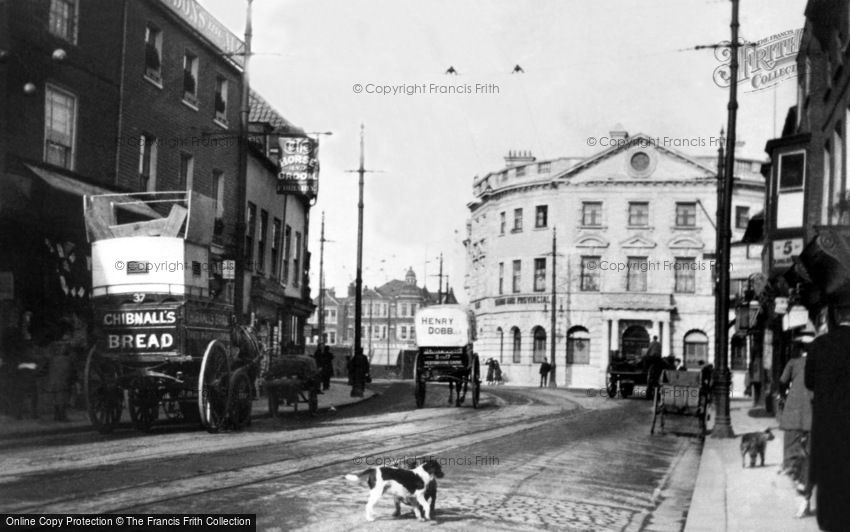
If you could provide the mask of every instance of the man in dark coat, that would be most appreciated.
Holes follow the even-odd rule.
[[[548,380],[548,375],[551,369],[551,366],[545,357],[542,363],[541,363],[539,371],[540,377],[540,387],[546,387]]]
[[[60,324],[61,338],[53,343],[50,347],[51,354],[47,364],[47,391],[52,399],[54,411],[54,421],[68,421],[67,414],[67,409],[70,399],[71,387],[75,377],[73,362],[71,340],[72,325],[64,322]]]
[[[361,347],[351,359],[350,366],[350,375],[352,386],[351,397],[363,397],[365,388],[370,370],[370,366],[368,358],[364,355]]]
[[[330,380],[333,375],[333,361],[334,355],[330,350],[329,346],[325,345],[320,355],[318,360],[321,371],[322,379],[322,390],[328,390],[330,386]]]
[[[804,372],[805,385],[813,392],[811,438],[810,477],[816,488],[816,503],[818,524],[822,530],[833,531],[846,530],[848,510],[850,506],[850,418],[850,358],[847,351],[850,344],[850,307],[833,308],[834,321],[838,326],[811,342]]]

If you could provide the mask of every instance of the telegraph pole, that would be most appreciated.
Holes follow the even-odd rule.
[[[438,300],[438,304],[442,304],[442,289],[443,283],[442,285],[443,273],[443,255],[441,251],[440,255],[439,277]]]
[[[364,206],[363,199],[365,166],[364,143],[365,129],[363,124],[361,124],[360,145],[360,164],[357,171],[359,175],[358,223],[357,244],[357,255],[355,289],[355,301],[354,354],[361,352],[362,348],[361,328],[362,324],[362,258],[363,236],[363,210]]]
[[[239,164],[237,184],[236,241],[236,254],[234,268],[234,316],[238,323],[242,321],[244,290],[245,261],[252,259],[245,257],[246,219],[248,148],[248,125],[250,110],[249,96],[250,92],[249,75],[249,65],[251,53],[252,28],[251,9],[253,0],[247,0],[247,6],[244,44],[245,48],[242,75],[242,87],[240,107],[239,139],[238,144],[238,160]]]
[[[354,355],[362,351],[362,337],[361,333],[362,321],[362,263],[363,241],[363,211],[364,175],[368,172],[376,172],[375,170],[365,170],[365,157],[364,152],[365,140],[365,127],[361,123],[360,134],[360,162],[358,170],[351,171],[359,174],[358,219],[357,246],[357,255],[355,291]]]
[[[721,216],[718,221],[717,278],[715,301],[717,312],[716,329],[714,388],[716,409],[712,438],[734,438],[730,415],[730,399],[731,375],[728,363],[728,326],[730,269],[731,213],[731,201],[734,181],[736,129],[738,60],[739,0],[732,0],[730,78],[725,165],[724,173],[718,180],[719,189],[718,194],[721,207],[717,213]]]
[[[324,311],[324,299],[325,295],[323,271],[323,254],[325,239],[325,212],[322,210],[322,216],[320,238],[320,245],[319,288],[320,292],[319,297],[318,322],[319,330],[319,343],[324,343],[324,326],[325,322]]]

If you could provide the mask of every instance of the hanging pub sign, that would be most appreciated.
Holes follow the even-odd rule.
[[[316,140],[303,136],[279,137],[280,153],[280,170],[278,175],[277,194],[301,194],[311,197],[317,196],[318,190],[318,145]]]

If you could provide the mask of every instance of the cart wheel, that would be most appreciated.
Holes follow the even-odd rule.
[[[480,365],[478,357],[475,357],[474,362],[473,368],[472,391],[472,402],[473,408],[478,408],[480,400],[480,390],[481,386],[480,369]]]
[[[606,374],[606,390],[609,398],[615,398],[617,394],[617,381],[615,377],[612,373],[610,366]]]
[[[149,432],[154,421],[158,418],[159,406],[159,400],[156,389],[149,384],[143,382],[129,390],[128,405],[131,420],[135,428],[142,432]]]
[[[277,418],[278,414],[279,401],[275,389],[267,389],[268,399],[268,408],[269,414],[271,418]]]
[[[651,427],[651,434],[654,434],[655,427],[656,423],[656,419],[658,415],[660,408],[660,388],[656,387],[654,391],[653,404],[653,417]]]
[[[202,424],[209,432],[214,433],[221,429],[227,413],[228,386],[229,380],[229,362],[226,350],[220,341],[214,340],[209,343],[206,349],[202,360],[198,382],[198,403],[200,416]]]
[[[308,401],[309,413],[312,415],[316,415],[318,411],[318,391],[316,387],[313,387],[309,392]]]
[[[109,361],[99,358],[93,347],[89,352],[86,360],[84,382],[84,391],[86,399],[88,415],[93,427],[103,434],[110,433],[119,422],[123,408],[123,395],[118,383],[119,372],[117,366]]]
[[[425,405],[426,387],[426,383],[423,381],[416,381],[415,395],[416,403],[417,408],[421,408]]]
[[[235,431],[245,426],[250,425],[251,420],[252,396],[252,389],[250,377],[247,368],[244,367],[234,371],[229,380],[227,406],[227,417],[231,426]]]

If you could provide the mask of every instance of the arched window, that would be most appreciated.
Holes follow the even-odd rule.
[[[496,329],[498,340],[499,358],[499,362],[502,363],[504,362],[503,358],[504,346],[504,333],[501,327],[499,327]]]
[[[589,364],[590,354],[590,336],[587,329],[581,326],[577,326],[571,328],[568,332],[566,359],[567,357],[567,364]]]
[[[694,369],[698,369],[698,361],[708,362],[708,338],[706,334],[698,330],[692,330],[685,334],[684,339],[684,357],[683,362],[686,367]]]
[[[512,363],[521,363],[521,335],[520,331],[517,327],[513,327],[511,331],[513,340]]]
[[[539,326],[535,326],[532,332],[533,338],[533,363],[542,363],[546,355],[546,330]]]

